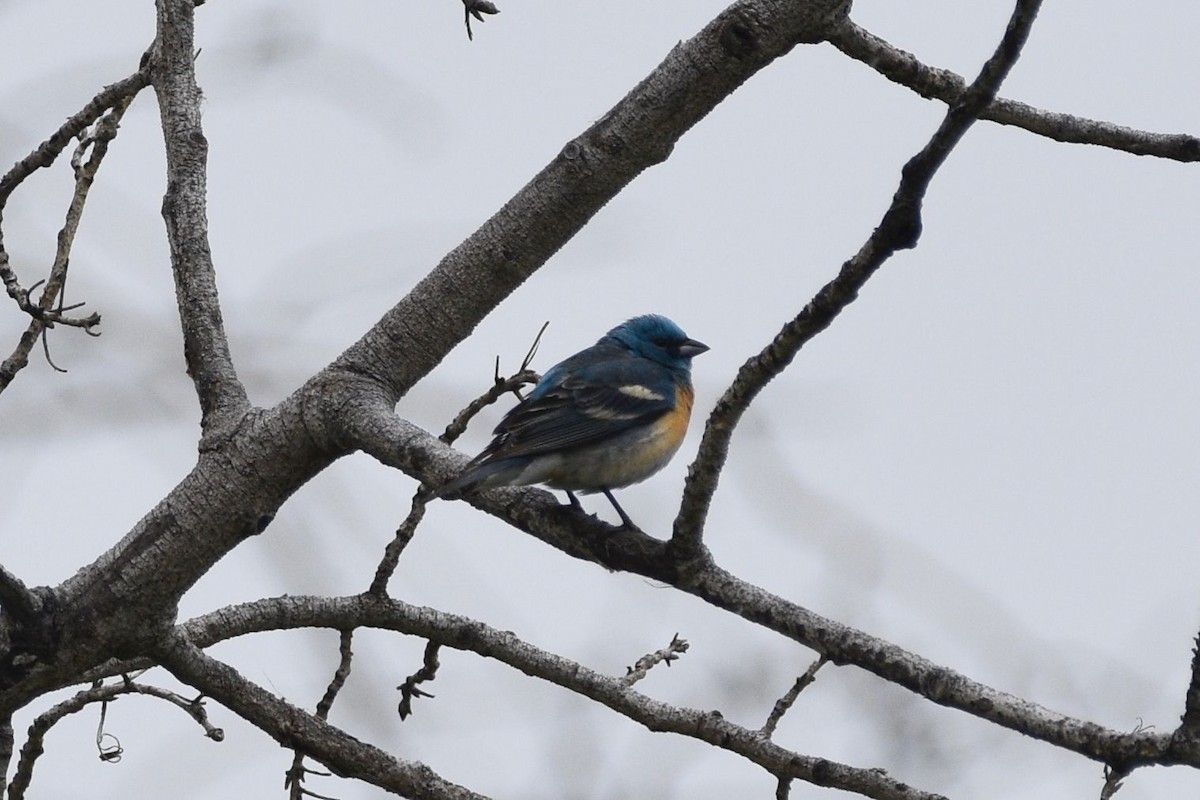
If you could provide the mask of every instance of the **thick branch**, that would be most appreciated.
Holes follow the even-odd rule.
[[[201,94],[195,80],[194,11],[193,0],[158,0],[157,36],[152,63],[153,81],[159,104],[167,159],[167,186],[162,211],[166,225],[182,329],[187,370],[193,381],[200,401],[202,429],[209,435],[234,423],[248,408],[247,396],[234,368],[224,329],[208,235],[206,208],[207,188],[207,144],[201,125]]]
[[[1189,684],[1185,693],[1184,712],[1181,719],[1181,723],[1174,735],[1182,745],[1193,747],[1200,745],[1200,634],[1193,640],[1193,654]]]
[[[337,368],[376,379],[388,395],[398,399],[455,345],[467,337],[478,322],[562,247],[603,206],[645,169],[665,160],[680,137],[750,77],[801,42],[821,41],[848,9],[847,0],[811,0],[799,3],[776,0],[743,0],[729,7],[695,36],[672,49],[663,62],[596,123],[562,148],[561,152],[510,201],[451,253],[373,328],[336,362]]]
[[[0,718],[0,793],[6,792],[8,784],[7,777],[14,749],[14,733],[11,716],[6,715]]]
[[[1185,134],[1165,134],[1139,130],[1107,122],[1039,109],[1020,102],[1004,98],[996,98],[979,115],[980,119],[1018,127],[1060,142],[1096,145],[1140,155],[1146,155],[1186,162],[1200,161],[1200,138]],[[847,19],[829,38],[830,43],[847,55],[866,64],[891,80],[915,91],[923,97],[937,99],[949,104],[957,103],[966,86],[965,79],[951,71],[925,65],[913,55],[894,46]]]
[[[975,120],[980,111],[990,103],[1003,80],[1019,56],[1040,4],[1040,0],[1018,0],[1002,40],[971,86],[959,96],[928,143],[903,167],[901,182],[880,223],[854,257],[844,263],[837,277],[824,286],[808,305],[776,335],[772,343],[742,366],[732,385],[719,400],[706,425],[697,456],[689,470],[671,544],[682,558],[703,557],[703,526],[723,468],[734,431],[746,409],[762,388],[789,365],[802,346],[830,325],[843,309],[855,300],[864,284],[897,250],[915,248],[921,232],[921,204],[930,183],[943,162]]]
[[[852,664],[941,705],[957,709],[1018,732],[1107,764],[1182,763],[1200,767],[1200,748],[1180,748],[1169,735],[1140,731],[1124,733],[1052,711],[1035,703],[992,688],[885,641],[819,615],[750,584],[710,563],[674,582],[676,587],[805,645],[839,665]]]
[[[469,503],[572,556],[664,582],[811,648],[839,665],[853,665],[931,700],[1105,763],[1181,763],[1200,767],[1200,747],[1147,731],[1125,733],[1063,715],[976,681],[879,638],[831,620],[744,581],[714,565],[709,557],[674,559],[665,543],[638,532],[615,528],[557,501],[548,493],[533,489],[498,490],[472,494]],[[390,415],[396,425],[380,441],[387,441],[391,434],[402,437],[399,449],[388,452],[389,464],[421,478],[452,472],[463,459],[440,444],[435,437]]]
[[[42,608],[42,604],[39,598],[15,575],[0,564],[0,611],[21,626],[31,625],[36,622]]]

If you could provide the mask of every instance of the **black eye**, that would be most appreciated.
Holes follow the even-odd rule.
[[[650,340],[656,346],[665,349],[669,348],[671,344],[670,340],[664,337],[655,337]]]

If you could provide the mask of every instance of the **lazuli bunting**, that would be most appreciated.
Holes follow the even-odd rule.
[[[573,506],[579,504],[574,492],[605,494],[627,527],[636,528],[610,491],[639,482],[663,468],[682,443],[690,418],[694,396],[690,372],[692,358],[710,348],[690,338],[672,321],[660,315],[643,315],[616,326],[595,344],[550,368],[526,398],[506,414],[495,429],[493,441],[469,463],[462,474],[437,491],[437,496],[456,496],[468,490],[540,483],[566,492]]]

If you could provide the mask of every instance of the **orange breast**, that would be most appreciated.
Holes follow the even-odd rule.
[[[689,423],[694,400],[694,390],[689,386],[676,385],[676,401],[674,410],[665,415],[658,423],[662,430],[664,449],[668,449],[672,452],[679,447],[686,433]]]

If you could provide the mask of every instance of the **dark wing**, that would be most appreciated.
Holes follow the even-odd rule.
[[[675,403],[675,385],[670,373],[660,365],[641,359],[621,359],[586,365],[535,389],[531,395],[507,414],[496,428],[496,438],[486,451],[488,459],[530,455],[576,447],[603,440],[639,425],[647,424],[671,410]]]

